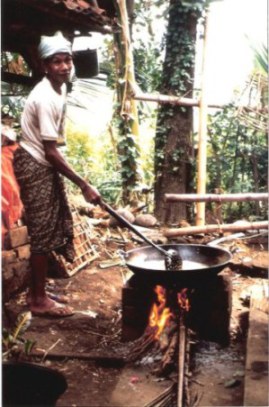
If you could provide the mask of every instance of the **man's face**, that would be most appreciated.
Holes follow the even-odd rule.
[[[72,56],[66,53],[58,53],[49,58],[44,62],[45,66],[45,70],[47,74],[51,81],[58,85],[61,85],[69,81],[72,65]]]

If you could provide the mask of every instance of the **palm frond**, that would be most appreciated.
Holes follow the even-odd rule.
[[[255,51],[254,56],[255,54],[255,61],[257,66],[263,71],[264,75],[267,75],[268,73],[268,52],[267,48],[263,43],[260,49],[261,50],[253,50]]]
[[[246,37],[247,39],[250,47],[253,52],[254,58],[254,64],[256,69],[262,74],[266,76],[267,78],[268,72],[268,47],[264,44],[262,43],[258,44],[254,42],[247,36]]]

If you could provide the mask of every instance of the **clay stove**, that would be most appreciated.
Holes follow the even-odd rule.
[[[161,285],[166,291],[168,295],[174,295],[181,292],[184,288],[186,290],[190,305],[190,309],[185,315],[184,323],[186,327],[195,332],[200,339],[218,342],[223,345],[229,345],[229,334],[231,307],[231,294],[232,290],[229,276],[223,275],[215,275],[201,278],[197,277],[191,281],[177,282],[176,275],[170,272],[164,275],[158,276],[148,275],[145,273],[134,274],[126,283],[122,290],[122,341],[131,341],[139,338],[144,332],[148,324],[150,311],[155,300],[156,296],[154,289],[157,285]]]

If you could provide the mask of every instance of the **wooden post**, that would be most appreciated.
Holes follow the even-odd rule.
[[[198,144],[198,160],[197,183],[197,194],[206,194],[206,176],[207,154],[207,81],[206,74],[207,76],[206,65],[207,43],[207,35],[208,17],[208,13],[205,18],[204,29],[203,57],[202,62],[202,72],[201,93],[199,115],[199,124],[198,133],[199,137]],[[196,215],[196,226],[203,226],[205,223],[205,202],[201,202],[196,205],[197,212]]]

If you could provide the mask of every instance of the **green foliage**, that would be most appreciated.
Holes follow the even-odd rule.
[[[136,44],[134,51],[135,72],[136,80],[142,91],[150,93],[156,90],[160,85],[162,65],[161,57],[159,48],[151,44],[147,45],[140,39]]]
[[[74,169],[77,172],[97,188],[105,199],[110,202],[114,202],[119,200],[121,195],[121,180],[120,173],[118,169],[118,159],[117,154],[112,143],[108,131],[97,138],[92,137],[87,130],[69,122],[67,125],[67,146],[65,152],[66,159]],[[71,192],[77,193],[78,189],[70,182],[68,182],[68,187]]]
[[[254,43],[247,37],[248,41],[249,41],[249,45],[253,52],[254,56],[254,65],[257,71],[264,75],[265,78],[268,78],[268,46],[264,44],[260,44],[258,45]]]
[[[168,93],[170,90],[177,95],[182,95],[187,91],[191,90],[192,86],[193,78],[192,78],[195,59],[195,35],[191,32],[187,22],[191,19],[197,20],[202,16],[202,12],[204,8],[204,0],[193,2],[194,1],[175,2],[171,4],[169,16],[169,29],[166,35],[166,53],[164,67],[163,87]]]
[[[138,180],[138,175],[139,175],[137,171],[138,167],[139,155],[138,146],[136,141],[137,137],[130,132],[130,127],[125,121],[121,121],[118,139],[118,146],[119,160],[121,164],[121,171],[123,187],[127,193],[132,191],[137,186]]]
[[[139,140],[130,133],[123,137],[117,134],[115,128],[113,133],[116,140],[112,141],[109,132],[104,133],[97,138],[93,138],[85,129],[68,122],[67,129],[67,146],[64,153],[71,166],[82,176],[98,188],[104,199],[108,202],[113,203],[122,203],[123,179],[127,189],[131,181],[132,184],[133,171],[133,167],[138,164],[140,169],[139,174],[139,179],[135,184],[135,188],[129,188],[129,191],[134,190],[139,191],[144,187],[151,188],[153,181],[153,164],[152,160],[153,152],[153,137],[154,127],[150,130],[147,123],[143,129],[144,133]],[[67,182],[68,190],[73,193],[81,193],[71,182]],[[138,153],[138,144],[144,146],[141,152],[141,157]]]
[[[268,147],[266,133],[246,125],[244,121],[237,115],[237,110],[234,106],[230,105],[222,110],[209,117],[208,128],[209,141],[207,154],[208,156],[208,168],[207,191],[212,192],[218,190],[228,193],[267,192],[268,155]],[[257,216],[266,216],[266,208],[262,206],[258,208],[250,203],[241,203],[243,204],[223,205],[223,211],[224,217],[230,221],[243,216],[247,216],[251,213]]]
[[[9,117],[14,119],[17,125],[20,123],[20,119],[23,109],[25,101],[25,97],[15,96],[3,96],[2,98],[1,113],[2,117],[9,116]]]
[[[2,334],[2,349],[3,353],[2,355],[4,360],[7,360],[11,358],[17,358],[22,352],[26,355],[29,355],[36,342],[23,338],[23,335],[29,326],[31,322],[32,315],[31,312],[22,312],[18,317],[16,321],[14,329],[10,331],[4,328]]]
[[[155,168],[159,176],[162,170],[165,157],[165,148],[169,134],[173,129],[173,120],[175,116],[175,106],[167,106],[159,111],[158,120],[158,125],[156,129],[155,148]],[[174,168],[180,161],[184,154],[185,154],[183,150],[178,147],[172,154],[169,161],[170,165],[168,170],[172,173],[178,171]],[[181,108],[177,107],[176,110],[181,110]]]
[[[8,116],[15,119],[17,125],[20,121],[20,117],[24,106],[25,100],[26,95],[30,92],[30,86],[22,85],[14,83],[1,82],[1,93],[2,97],[1,104],[1,111],[2,117]],[[30,75],[30,70],[22,57],[17,53],[5,52],[1,52],[1,66],[3,71],[6,72],[21,74],[28,76]]]
[[[161,93],[179,96],[184,96],[192,92],[195,58],[195,54],[196,34],[195,33],[197,21],[202,15],[205,5],[204,0],[198,1],[180,1],[170,2],[170,6],[168,18],[168,27],[165,39],[165,44],[166,48],[164,65],[163,66],[162,83],[160,89]],[[172,133],[177,138],[179,146],[188,144],[188,129],[186,128],[177,134],[175,130],[176,125],[175,120],[183,120],[187,123],[191,123],[190,116],[190,110],[183,107],[177,107],[170,105],[164,105],[159,108],[155,144],[155,170],[157,179],[162,176],[163,171],[167,171],[173,175],[177,174],[181,166],[190,164],[190,158],[178,146],[174,152],[168,160],[166,165],[165,149],[168,138]]]
[[[263,44],[260,50],[255,49],[255,54],[256,66],[260,68],[260,69],[266,77],[268,74],[268,51],[267,47]]]
[[[153,153],[153,134],[149,135],[152,131],[150,128],[155,121],[156,117],[156,113],[155,109],[149,108],[146,103],[140,103],[138,107],[138,112],[140,123],[140,127],[143,128],[141,138],[133,135],[131,129],[132,121],[131,117],[127,120],[121,118],[119,104],[115,104],[114,109],[113,127],[118,135],[118,158],[120,165],[123,192],[126,196],[133,190],[139,190],[140,186],[146,184],[147,188],[151,188],[153,181],[153,163],[152,159]],[[135,18],[132,37],[133,41],[132,45],[135,69],[135,74],[137,83],[144,92],[151,92],[157,89],[160,83],[162,66],[162,58],[160,45],[155,38],[152,25],[156,16],[156,11],[159,15],[166,8],[165,1],[158,1],[157,7],[150,7],[147,1],[135,2]],[[119,62],[125,57],[120,35],[114,35],[114,42],[110,41],[106,41],[106,46],[103,52],[100,68],[108,74],[108,85],[117,89],[118,101],[122,96],[122,91],[124,83],[122,82],[124,63]],[[139,149],[138,145],[144,145],[146,140],[148,148]],[[144,125],[145,121],[149,123],[147,129]]]

